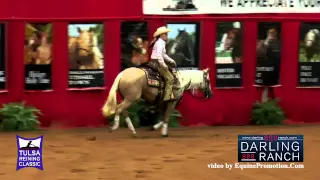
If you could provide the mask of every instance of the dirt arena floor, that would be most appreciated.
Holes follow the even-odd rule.
[[[44,132],[18,133],[24,137],[33,138],[44,134],[43,151],[44,171],[31,168],[27,168],[16,171],[17,151],[15,133],[0,133],[1,150],[0,175],[0,180],[125,180],[132,180],[136,179],[147,180],[259,180],[320,180],[319,166],[320,160],[319,154],[320,148],[320,126],[316,125],[300,126],[246,127],[217,127],[169,129],[170,138],[160,138],[160,131],[150,132],[145,129],[138,129],[139,137],[134,140],[126,127],[109,134],[106,129],[49,130]],[[305,158],[304,169],[221,169],[208,169],[208,163],[237,163],[237,134],[305,134]]]

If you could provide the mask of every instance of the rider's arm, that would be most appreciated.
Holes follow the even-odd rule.
[[[163,56],[164,60],[164,61],[172,64],[175,64],[175,61],[166,54],[166,50],[164,46]]]
[[[165,61],[172,63],[175,63],[175,61],[166,54],[163,55]]]

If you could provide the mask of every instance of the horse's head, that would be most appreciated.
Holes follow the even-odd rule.
[[[174,43],[177,45],[175,47],[176,51],[182,50],[181,49],[186,45],[185,41],[185,39],[186,41],[189,35],[188,32],[184,29],[179,29],[178,32],[178,34],[176,38]]]
[[[268,30],[267,35],[267,39],[266,37],[267,41],[268,42],[276,41],[278,37],[278,33],[276,29],[274,28],[272,28]]]
[[[208,99],[212,97],[213,95],[213,91],[212,93],[210,78],[209,76],[210,68],[207,68],[201,71],[203,71],[203,80],[200,87],[201,89],[204,94],[204,96]]]
[[[96,41],[94,33],[95,29],[93,28],[88,29],[90,30],[82,30],[79,26],[77,29],[79,33],[79,36],[77,40],[77,47],[79,51],[79,55],[82,56],[87,56],[93,53],[93,48],[96,42],[94,41]]]
[[[227,50],[229,50],[232,46],[234,39],[235,35],[231,30],[229,33],[228,31],[227,37],[224,43],[224,48]]]
[[[315,29],[310,30],[306,35],[305,38],[305,43],[306,47],[310,47],[314,45],[314,42],[315,44],[317,40],[317,36],[318,38],[320,34],[319,30]]]
[[[144,43],[141,37],[134,35],[136,36],[133,36],[129,37],[129,41],[131,46],[134,50],[141,50],[143,48],[144,44]]]
[[[178,34],[176,38],[177,39],[181,39],[187,35],[189,34],[187,33],[186,29],[178,29]]]

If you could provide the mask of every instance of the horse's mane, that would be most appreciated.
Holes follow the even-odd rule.
[[[180,39],[188,38],[190,34],[186,31],[184,30],[179,30],[179,32],[177,36],[178,37],[182,38]]]
[[[233,40],[237,41],[241,41],[242,40],[242,36],[241,29],[233,29],[232,32],[234,33],[235,37],[235,39]]]
[[[70,36],[68,45],[69,51],[70,53],[74,52],[76,50],[77,38],[78,37],[71,37]]]
[[[182,84],[182,86],[186,85],[189,81],[191,87],[197,85],[199,85],[203,80],[203,71],[199,70],[178,70],[177,73],[177,75],[179,79]],[[194,87],[192,88],[197,88],[195,87]]]

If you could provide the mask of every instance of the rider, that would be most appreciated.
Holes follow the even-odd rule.
[[[172,67],[176,67],[176,65],[175,61],[166,54],[166,47],[165,49],[167,38],[168,40],[168,32],[171,32],[171,30],[164,26],[157,28],[157,30],[153,36],[154,38],[150,45],[150,46],[154,48],[152,50],[151,59],[157,61],[159,65],[157,66],[159,71],[160,75],[164,77],[166,82],[164,98],[164,101],[167,101],[171,99],[172,92],[174,80],[174,75],[170,72],[168,67],[166,63],[169,63]]]

